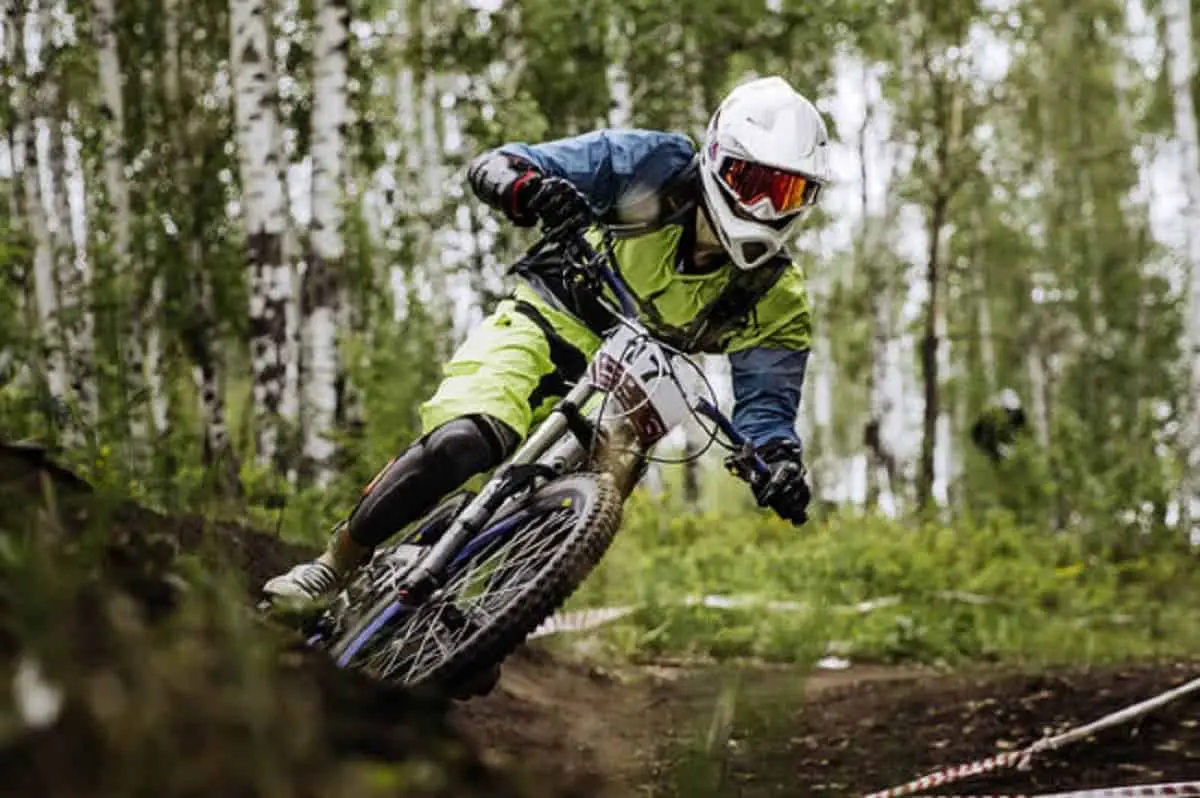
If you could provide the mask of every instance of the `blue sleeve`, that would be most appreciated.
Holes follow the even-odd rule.
[[[631,130],[599,130],[576,136],[538,144],[510,143],[499,148],[502,153],[518,157],[530,162],[545,174],[567,179],[580,190],[598,215],[606,214],[630,189],[657,191],[692,161],[695,150],[688,137],[680,134],[635,129]]]
[[[753,445],[759,446],[771,440],[782,438],[801,442],[795,428],[809,352],[805,350],[758,347],[729,354],[735,402],[732,423]]]

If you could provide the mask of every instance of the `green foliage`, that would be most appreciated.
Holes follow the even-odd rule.
[[[956,662],[979,659],[1030,662],[1088,661],[1188,651],[1200,638],[1200,582],[1187,566],[1182,546],[1170,539],[1142,539],[1137,552],[1114,553],[1102,536],[1053,532],[1016,523],[1001,511],[953,528],[931,523],[917,526],[845,511],[798,531],[775,519],[731,513],[678,514],[639,494],[628,508],[625,525],[604,562],[572,602],[572,606],[637,606],[636,614],[600,634],[613,651],[641,657],[669,653],[811,662],[827,651],[867,661]],[[736,599],[739,607],[704,606],[706,594]]]
[[[420,432],[416,407],[433,392],[464,318],[475,318],[508,286],[501,273],[530,237],[482,208],[463,186],[462,166],[476,151],[511,141],[534,142],[607,124],[618,73],[628,85],[632,126],[700,133],[724,92],[749,75],[778,72],[819,100],[866,73],[861,99],[882,91],[873,113],[895,171],[883,175],[878,157],[858,163],[884,202],[861,202],[867,217],[851,219],[850,246],[800,258],[815,287],[814,317],[832,408],[807,445],[815,485],[837,485],[860,455],[881,339],[902,351],[903,414],[917,407],[928,245],[916,239],[938,233],[939,344],[947,367],[931,379],[950,427],[950,501],[937,526],[836,513],[799,535],[751,509],[742,488],[705,474],[704,515],[680,501],[678,472],[667,473],[667,497],[631,505],[625,534],[579,601],[636,601],[638,621],[612,632],[622,646],[640,651],[688,649],[804,660],[841,639],[860,655],[885,658],[1034,656],[1038,650],[1150,651],[1169,633],[1188,641],[1191,630],[1174,602],[1151,611],[1154,578],[1192,594],[1168,523],[1182,470],[1177,432],[1187,405],[1180,342],[1187,310],[1170,253],[1153,237],[1143,184],[1147,152],[1172,128],[1166,73],[1140,80],[1161,56],[1132,53],[1124,4],[1111,0],[1067,4],[1022,0],[1002,10],[974,0],[819,0],[812,2],[541,0],[481,5],[463,0],[354,3],[343,205],[345,256],[338,266],[340,375],[335,474],[322,490],[289,478],[290,463],[254,466],[246,250],[229,79],[229,3],[176,3],[177,18],[147,0],[116,3],[126,137],[119,148],[133,208],[131,259],[115,257],[103,135],[107,127],[88,3],[68,6],[46,72],[22,88],[58,92],[39,113],[53,126],[67,122],[78,147],[89,291],[60,321],[90,314],[95,333],[91,371],[99,412],[87,420],[76,396],[50,397],[46,354],[64,346],[38,330],[28,207],[6,167],[0,200],[0,434],[57,443],[77,432],[69,459],[95,481],[161,508],[246,518],[289,538],[316,542],[347,512],[372,474]],[[313,4],[306,1],[272,9],[284,172],[309,156],[314,46]],[[999,464],[975,452],[966,430],[999,388],[1012,386],[1024,397],[1032,429]],[[196,373],[203,367],[217,374],[243,495],[231,491],[199,405]],[[161,339],[164,397],[130,388],[129,336]],[[808,603],[790,613],[680,606],[680,599],[710,591]],[[130,422],[149,419],[156,399],[167,405],[167,427],[134,441]],[[854,201],[825,205],[809,219],[814,238],[845,221],[837,215]],[[29,121],[10,90],[0,108],[10,140]],[[902,601],[861,615],[838,608],[884,594]],[[0,59],[4,87],[26,80],[13,50]],[[897,495],[910,493],[912,446],[899,453]],[[307,198],[290,197],[297,244]],[[956,589],[988,595],[979,605],[943,597]],[[832,127],[845,156],[859,132]],[[304,409],[284,432],[290,443],[303,433]],[[1078,566],[1081,574],[1067,580],[1052,569]],[[1006,69],[994,71],[997,47],[1008,55]],[[1129,628],[1111,621],[1112,612],[1137,619]]]

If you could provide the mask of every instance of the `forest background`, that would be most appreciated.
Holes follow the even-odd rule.
[[[319,542],[378,468],[418,433],[415,408],[435,388],[441,363],[510,285],[503,271],[531,240],[480,205],[465,188],[463,164],[483,148],[627,125],[679,131],[698,139],[721,96],[745,77],[778,72],[818,102],[833,132],[836,183],[798,245],[814,298],[816,336],[800,423],[818,503],[810,526],[795,532],[758,511],[710,451],[689,467],[659,467],[633,502],[616,548],[576,604],[628,603],[641,609],[607,638],[625,652],[679,648],[799,659],[832,649],[873,657],[1080,656],[1161,651],[1199,638],[1200,581],[1190,575],[1200,509],[1200,80],[1193,59],[1200,12],[1185,0],[765,0],[628,0],[357,0],[93,0],[5,0],[0,38],[0,431],[6,439],[46,442],[89,478],[160,510],[248,520],[297,541]],[[969,427],[1004,388],[1022,397],[1029,429],[998,463],[971,444]],[[696,605],[708,591],[810,602],[808,620]],[[675,454],[703,448],[697,428],[673,438]],[[726,364],[714,357],[706,365],[728,404]],[[886,597],[864,620],[841,609]]]

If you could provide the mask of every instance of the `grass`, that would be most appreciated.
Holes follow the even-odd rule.
[[[975,660],[1035,664],[1113,661],[1136,657],[1166,656],[1193,651],[1200,640],[1200,577],[1193,568],[1193,554],[1180,541],[1147,539],[1121,558],[1082,537],[1019,527],[1000,515],[977,525],[914,524],[854,513],[840,514],[797,530],[770,517],[740,510],[687,513],[640,493],[628,505],[624,527],[605,560],[570,603],[570,608],[633,605],[637,611],[597,634],[610,655],[636,658],[671,655],[761,659],[806,663],[828,653],[861,661],[955,663]],[[714,606],[703,597],[714,594],[736,599],[739,606]]]

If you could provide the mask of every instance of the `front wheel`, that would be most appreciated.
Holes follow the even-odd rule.
[[[620,523],[622,499],[610,475],[595,473],[577,473],[551,481],[511,512],[494,520],[469,544],[451,566],[444,586],[418,607],[410,607],[394,594],[380,599],[330,650],[339,665],[363,671],[376,678],[406,685],[451,688],[503,660],[571,595],[605,553]]]

